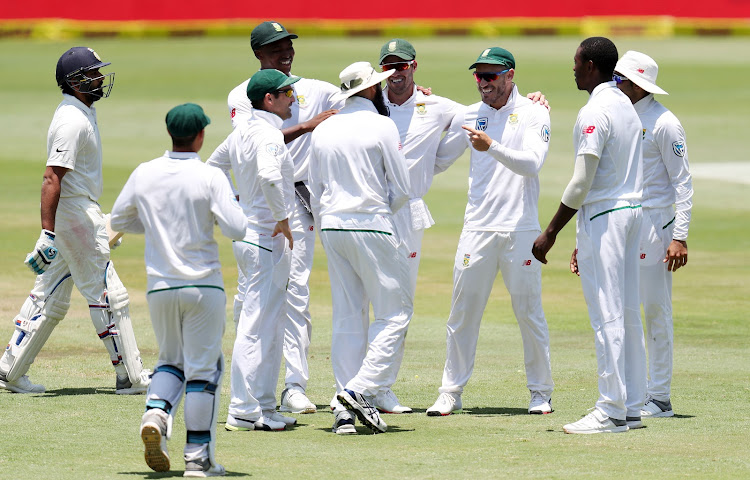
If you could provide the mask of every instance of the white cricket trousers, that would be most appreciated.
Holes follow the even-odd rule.
[[[628,417],[639,417],[646,395],[646,362],[643,330],[640,316],[639,293],[639,269],[638,262],[642,213],[640,205],[625,201],[604,201],[582,206],[577,215],[577,259],[582,287],[595,337],[598,372],[599,398],[595,407],[611,418],[624,420]]]
[[[411,298],[406,287],[408,283],[408,272],[405,260],[406,253],[397,236],[389,233],[364,230],[321,230],[321,240],[327,255],[333,307],[331,358],[337,391],[347,388],[365,395],[374,396],[383,388],[394,384],[396,376],[397,353],[401,347],[413,309]],[[374,321],[369,323],[369,302],[373,307]]]
[[[216,426],[223,369],[222,340],[226,322],[226,296],[222,287],[208,286],[181,286],[151,291],[147,297],[151,321],[159,348],[159,355],[147,396],[147,405],[160,405],[160,401],[167,401],[171,407],[169,414],[174,415],[186,386],[188,390],[185,399],[184,416],[188,439],[184,454],[206,456],[205,449],[212,449],[216,436]]]
[[[313,263],[315,239],[315,228],[313,218],[297,199],[296,212],[290,226],[294,242],[294,247],[291,253],[291,264],[287,294],[287,319],[284,330],[283,356],[286,366],[285,383],[287,387],[296,386],[306,390],[309,379],[309,369],[308,358],[312,329],[311,316],[309,310],[310,291],[309,282]],[[242,271],[238,271],[238,292],[234,298],[234,321],[237,326],[244,301],[243,293],[246,279]]]
[[[291,253],[286,238],[279,233],[276,237],[249,231],[244,240],[234,242],[233,247],[238,266],[247,282],[239,286],[244,300],[238,324],[231,363],[231,399],[229,407],[229,415],[251,420],[259,419],[262,411],[276,411],[276,390],[280,369],[287,309],[286,292],[290,269]]]
[[[531,247],[540,231],[505,232],[464,230],[461,234],[455,258],[453,295],[450,314],[447,324],[447,347],[446,360],[440,392],[461,394],[473,371],[481,321],[496,277],[499,271],[510,295],[513,310],[521,332],[528,389],[540,392],[547,397],[551,396],[554,386],[551,371],[549,334],[541,299],[541,264],[531,255]]]
[[[648,395],[657,400],[666,402],[670,400],[673,365],[673,340],[674,342],[672,307],[672,272],[667,270],[667,264],[662,261],[672,240],[675,214],[672,206],[661,208],[644,208],[641,241],[640,270],[640,298],[643,309],[647,331],[646,340],[648,355],[648,368],[649,372]]]

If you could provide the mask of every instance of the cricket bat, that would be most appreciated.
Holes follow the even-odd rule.
[[[117,242],[118,242],[125,233],[115,231],[112,229],[110,219],[111,215],[106,213],[106,228],[109,240],[109,244],[110,248]]]

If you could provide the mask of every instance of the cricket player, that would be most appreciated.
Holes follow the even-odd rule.
[[[380,73],[375,71],[369,62],[355,62],[340,73],[341,97],[347,101],[340,112],[317,127],[311,137],[310,180],[312,207],[320,226],[322,243],[327,255],[333,306],[331,359],[338,393],[333,431],[338,434],[356,434],[353,415],[377,434],[388,429],[375,408],[366,400],[395,382],[395,366],[413,310],[411,296],[405,286],[409,283],[406,253],[393,222],[393,214],[406,205],[409,198],[409,178],[405,159],[401,153],[398,130],[387,116],[380,83],[394,73],[393,69]],[[369,302],[373,306],[374,322],[369,321]]]
[[[577,247],[571,260],[571,271],[579,274],[595,337],[600,396],[593,411],[578,421],[564,426],[564,432],[574,434],[615,433],[642,427],[641,414],[646,392],[645,345],[639,309],[639,271],[638,260],[642,214],[641,204],[642,186],[642,134],[641,123],[628,97],[620,91],[611,79],[618,56],[615,44],[603,37],[591,37],[581,42],[574,57],[574,75],[578,89],[587,91],[590,95],[588,102],[579,112],[573,134],[576,157],[573,177],[565,190],[559,207],[546,230],[535,240],[532,252],[543,264],[559,232],[577,212]]]
[[[613,78],[619,88],[631,101],[642,123],[643,157],[643,222],[640,251],[640,299],[646,320],[649,370],[648,397],[641,413],[641,417],[670,417],[674,415],[670,399],[673,359],[672,273],[688,263],[687,239],[691,213],[693,191],[684,129],[675,115],[654,98],[654,94],[669,94],[655,84],[659,67],[652,58],[640,52],[628,51],[616,64]]]
[[[286,365],[285,388],[281,396],[280,411],[296,413],[314,413],[317,407],[307,398],[306,391],[309,375],[308,357],[312,326],[309,308],[309,280],[312,267],[315,239],[315,228],[309,205],[309,191],[307,185],[310,136],[305,134],[310,132],[321,122],[335,113],[341,102],[333,99],[340,89],[326,82],[301,77],[293,86],[296,101],[292,106],[292,116],[282,122],[281,129],[295,167],[294,175],[296,195],[295,202],[295,214],[290,225],[295,244],[292,254],[291,270],[287,292],[287,319],[284,325],[284,357]],[[255,27],[251,34],[251,47],[262,69],[277,69],[290,77],[295,53],[292,40],[299,37],[289,32],[278,22],[266,21]],[[233,89],[228,95],[228,105],[233,127],[243,124],[252,111],[252,106],[246,95],[248,79]],[[237,323],[244,299],[238,292],[234,304],[235,321]],[[240,272],[239,285],[246,281]]]
[[[299,77],[289,76],[276,69],[262,69],[253,75],[247,85],[246,95],[254,107],[251,113],[215,151],[207,163],[220,166],[229,176],[230,170],[234,172],[242,208],[249,222],[245,239],[233,243],[234,253],[241,273],[238,294],[243,300],[239,315],[231,366],[231,398],[226,430],[281,430],[296,423],[296,419],[279,414],[276,410],[276,389],[280,368],[288,304],[286,293],[295,243],[291,230],[295,213],[294,166],[280,129],[284,120],[290,118],[295,100],[292,85],[299,81]]]
[[[224,362],[221,347],[226,320],[226,298],[220,266],[217,243],[214,239],[214,223],[218,224],[223,234],[235,240],[243,239],[246,229],[246,219],[222,171],[204,164],[198,155],[205,137],[205,127],[211,122],[199,105],[188,103],[171,108],[166,117],[167,130],[172,140],[172,149],[160,157],[139,166],[134,170],[114,204],[111,219],[112,228],[121,232],[145,233],[145,259],[147,274],[147,297],[152,323],[159,348],[159,356],[149,388],[140,430],[147,466],[156,471],[169,471],[170,461],[166,445],[173,418],[185,391],[184,415],[187,438],[184,453],[186,477],[224,476],[225,470],[214,458],[216,421]]]
[[[47,161],[41,192],[41,236],[24,262],[37,275],[33,289],[14,320],[16,329],[0,361],[0,387],[18,393],[40,393],[45,391],[44,386],[32,383],[25,374],[55,327],[68,311],[74,283],[89,305],[89,312],[96,331],[106,348],[116,372],[115,394],[136,394],[145,392],[150,380],[149,371],[143,368],[129,314],[129,297],[110,260],[110,248],[105,216],[97,202],[103,190],[101,141],[94,102],[109,96],[114,83],[114,73],[101,74],[100,68],[108,66],[92,48],[72,47],[58,59],[55,75],[63,96],[50,125],[47,140]]]
[[[516,69],[515,57],[505,48],[493,47],[484,50],[468,69],[473,69],[481,101],[468,107],[454,118],[449,131],[439,146],[435,171],[442,172],[471,146],[469,189],[463,229],[455,256],[453,297],[447,327],[447,346],[446,361],[438,399],[427,411],[428,416],[444,416],[462,410],[461,396],[473,370],[481,320],[497,274],[501,271],[522,336],[528,388],[531,396],[528,412],[534,414],[552,413],[551,397],[554,386],[551,373],[549,335],[541,299],[541,265],[531,255],[531,244],[540,231],[538,220],[539,174],[548,152],[550,133],[550,117],[546,107],[520,95],[513,80]]]
[[[390,117],[396,125],[409,172],[410,188],[408,205],[397,212],[393,218],[402,241],[408,250],[407,263],[409,270],[409,281],[406,285],[413,300],[415,295],[424,231],[435,223],[427,206],[422,197],[429,191],[434,175],[435,156],[443,133],[448,129],[455,114],[464,106],[439,95],[428,94],[417,88],[413,77],[417,69],[416,52],[412,44],[405,40],[396,38],[385,43],[381,48],[379,60],[381,71],[394,71],[386,80],[387,85],[383,90],[383,95]],[[384,413],[411,413],[412,409],[402,404],[389,386],[367,400]],[[401,345],[394,368],[397,374],[404,356],[404,344]]]

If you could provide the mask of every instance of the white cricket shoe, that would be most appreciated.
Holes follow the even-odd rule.
[[[298,419],[283,415],[275,411],[268,411],[264,412],[264,416],[269,419],[275,422],[281,422],[287,426],[291,426],[296,425]]]
[[[148,369],[142,369],[140,373],[138,381],[136,383],[132,383],[128,376],[122,379],[118,376],[116,380],[116,384],[115,393],[119,395],[134,395],[146,393],[151,381],[152,372]]]
[[[20,393],[24,394],[31,393],[45,393],[45,387],[40,384],[35,384],[30,381],[27,375],[24,375],[14,381],[7,381],[5,375],[0,374],[0,387],[8,390],[14,393]]]
[[[227,475],[225,469],[221,464],[213,464],[208,457],[204,459],[186,461],[185,471],[182,477],[193,477],[202,478]]]
[[[647,417],[652,418],[657,417],[670,417],[674,416],[674,412],[672,408],[670,399],[665,402],[649,398],[640,412],[642,417]]]
[[[265,415],[261,415],[261,417],[255,420],[245,419],[228,414],[227,420],[224,428],[229,431],[250,431],[254,430],[269,431],[281,431],[286,429],[286,425],[284,422],[276,421]]]
[[[355,427],[355,418],[353,412],[350,410],[341,410],[335,413],[335,420],[332,429],[332,431],[338,435],[358,434]]]
[[[348,389],[344,389],[336,395],[338,399],[348,410],[352,410],[362,423],[369,428],[375,433],[384,433],[387,429],[387,424],[381,418],[376,408],[372,406],[362,394]]]
[[[298,387],[286,388],[282,393],[279,411],[300,414],[305,414],[316,413],[317,409],[315,405],[311,402],[305,394],[304,390]]]
[[[548,414],[553,412],[551,396],[550,398],[545,397],[541,392],[537,391],[531,391],[531,398],[530,403],[528,409],[528,414]]]
[[[378,392],[379,393],[374,397],[368,397],[368,401],[382,413],[393,414],[400,414],[411,413],[413,412],[412,408],[402,405],[391,388],[386,388]]]
[[[165,472],[170,470],[170,460],[167,448],[167,435],[168,415],[162,410],[157,408],[153,408],[146,411],[143,415],[140,429],[140,433],[145,449],[144,457],[147,464],[152,470],[159,472]]]
[[[428,416],[446,416],[455,413],[462,413],[462,406],[461,395],[456,393],[441,393],[433,406],[429,407],[426,412]]]
[[[626,423],[628,427],[629,430],[644,428],[644,425],[642,421],[641,417],[626,416]]]
[[[625,420],[612,419],[596,408],[593,411],[578,421],[570,424],[564,425],[563,429],[565,433],[572,434],[616,433],[625,432],[629,429]]]

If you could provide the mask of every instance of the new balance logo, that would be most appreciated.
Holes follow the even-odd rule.
[[[532,263],[533,262],[529,259],[528,259],[522,264],[525,266],[530,266]]]
[[[409,256],[411,258],[416,258],[417,256],[417,252],[411,252]]]
[[[595,128],[595,126],[591,125],[593,126],[588,126],[584,127],[582,133],[585,134],[591,134],[594,132]]]

